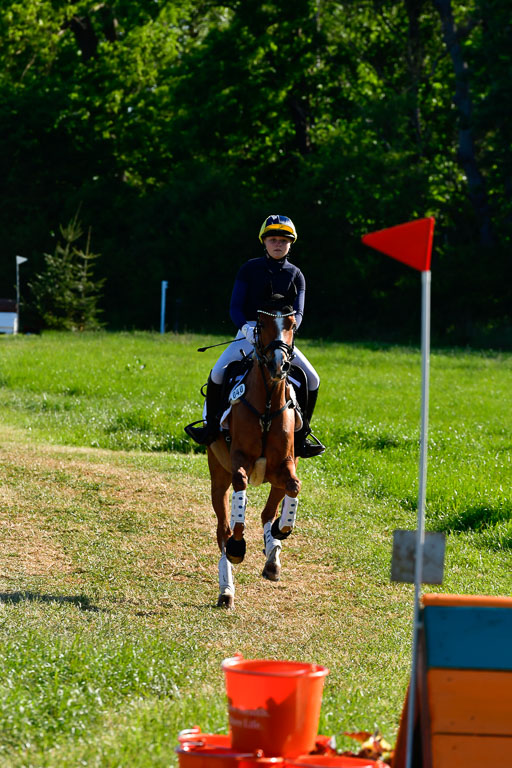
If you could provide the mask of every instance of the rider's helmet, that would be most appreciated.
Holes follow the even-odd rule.
[[[259,234],[259,239],[263,244],[263,238],[270,235],[275,235],[290,238],[293,243],[297,240],[297,235],[295,227],[293,223],[289,217],[281,215],[271,215],[266,218],[261,227]]]

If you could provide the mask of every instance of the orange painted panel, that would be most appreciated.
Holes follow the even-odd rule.
[[[432,733],[490,734],[512,736],[512,672],[471,670],[431,669],[427,671],[429,707]]]
[[[435,735],[432,739],[432,747],[433,753],[432,768],[512,768],[512,738],[500,737],[475,737],[467,736]]]
[[[423,605],[454,606],[502,607],[512,609],[512,598],[504,596],[460,595],[436,593],[428,593],[423,595],[422,600]]]

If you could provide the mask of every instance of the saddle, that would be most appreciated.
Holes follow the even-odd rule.
[[[222,386],[220,413],[224,413],[230,406],[230,395],[235,387],[242,383],[251,369],[253,364],[253,360],[247,357],[242,360],[237,360],[232,362],[227,366]],[[308,397],[307,378],[303,370],[297,366],[292,364],[287,377],[294,389],[296,397],[296,407],[299,412],[302,422],[305,423]],[[222,429],[226,442],[230,442],[229,430]],[[303,429],[295,433],[295,440],[299,434],[303,436]]]

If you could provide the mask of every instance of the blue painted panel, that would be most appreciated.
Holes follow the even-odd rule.
[[[460,606],[426,606],[423,610],[426,640],[427,660],[428,667],[463,669],[512,670],[512,609],[496,607]]]

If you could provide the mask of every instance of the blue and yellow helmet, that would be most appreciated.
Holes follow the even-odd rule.
[[[263,244],[263,238],[270,235],[275,235],[290,238],[293,243],[297,240],[297,235],[295,227],[293,223],[289,217],[281,215],[271,215],[266,218],[261,227],[259,234],[259,239]]]

